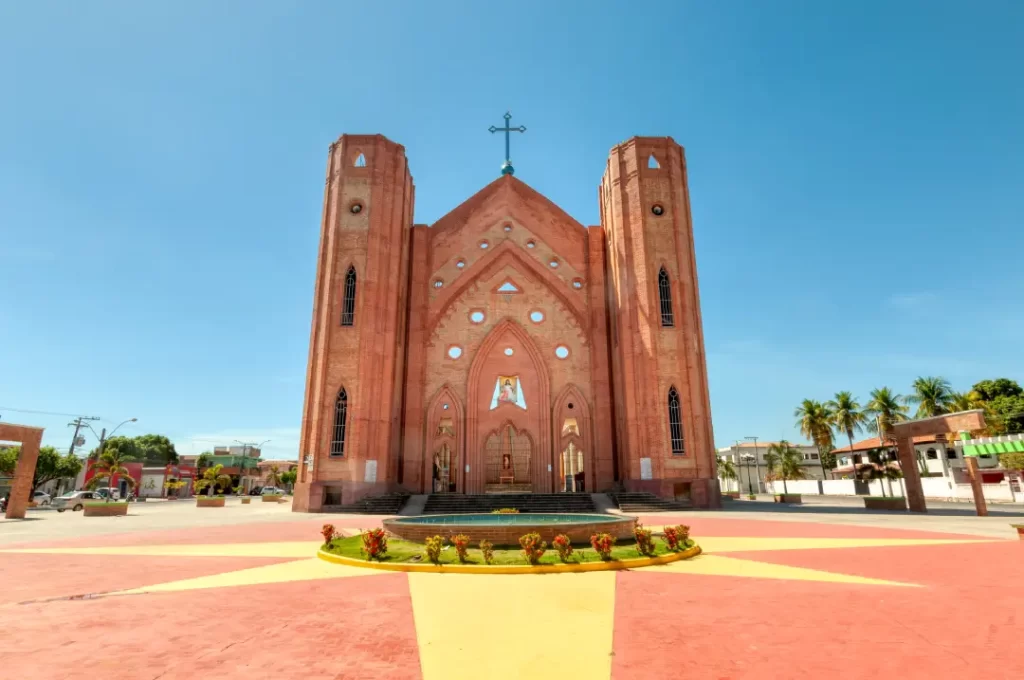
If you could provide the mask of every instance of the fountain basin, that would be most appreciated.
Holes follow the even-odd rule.
[[[481,540],[488,540],[496,546],[518,546],[520,536],[530,533],[537,533],[550,544],[557,534],[566,534],[573,543],[588,544],[591,536],[596,533],[608,533],[617,540],[632,538],[636,518],[631,516],[602,514],[553,513],[492,514],[470,513],[465,514],[431,515],[385,519],[382,527],[395,536],[405,540],[422,543],[429,537],[439,535],[446,538],[454,534],[466,534],[474,544]]]

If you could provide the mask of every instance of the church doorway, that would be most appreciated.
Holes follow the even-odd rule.
[[[517,430],[513,424],[507,423],[487,437],[484,448],[485,480],[486,492],[532,492],[531,471],[532,443],[530,436],[524,430]]]
[[[564,492],[585,492],[584,452],[578,448],[575,442],[570,441],[566,449],[561,452],[560,461],[560,485],[557,491]]]
[[[434,454],[432,468],[432,489],[434,493],[457,493],[457,481],[458,475],[457,458],[448,443],[444,442]]]

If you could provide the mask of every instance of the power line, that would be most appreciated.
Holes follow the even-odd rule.
[[[7,411],[30,414],[45,415],[67,417],[76,418],[80,415],[76,413],[64,413],[33,410],[22,409],[0,406],[0,411]]]

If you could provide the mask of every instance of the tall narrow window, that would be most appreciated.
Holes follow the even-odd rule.
[[[333,434],[330,449],[330,456],[335,457],[340,457],[344,456],[345,439],[346,435],[347,411],[348,401],[346,389],[342,388],[338,395],[335,406],[334,423]]]
[[[661,267],[658,277],[658,282],[660,299],[661,319],[661,325],[664,327],[674,327],[674,318],[672,304],[670,282],[669,277],[664,267]]]
[[[341,326],[354,326],[354,317],[356,290],[356,274],[354,266],[350,266],[346,275],[345,279],[342,308]]]
[[[675,455],[680,455],[684,453],[684,440],[679,395],[676,389],[672,387],[669,392],[668,397],[668,406],[672,453]]]

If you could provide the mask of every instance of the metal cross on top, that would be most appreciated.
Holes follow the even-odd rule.
[[[509,175],[514,174],[514,169],[511,163],[510,156],[510,132],[517,132],[523,133],[527,130],[525,126],[511,127],[510,123],[511,119],[511,112],[504,113],[505,127],[498,127],[492,126],[488,129],[491,133],[500,132],[505,132],[505,160],[502,166],[501,175]]]

